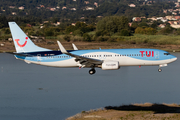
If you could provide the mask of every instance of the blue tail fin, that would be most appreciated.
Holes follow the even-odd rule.
[[[46,51],[51,51],[51,50],[39,47],[34,44],[29,38],[21,29],[15,22],[8,22],[12,36],[16,50],[17,53],[22,53],[31,52]]]

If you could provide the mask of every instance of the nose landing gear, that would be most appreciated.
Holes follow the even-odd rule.
[[[159,67],[158,71],[161,72],[162,71],[161,67],[166,67],[168,65],[166,64],[160,64]]]
[[[92,75],[96,73],[96,70],[93,68],[89,70],[89,74]]]

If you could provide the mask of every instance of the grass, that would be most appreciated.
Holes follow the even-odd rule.
[[[156,45],[180,45],[180,35],[145,35],[139,34],[135,34],[132,36],[120,36],[116,35],[109,37],[117,40],[114,40],[118,43],[135,44],[139,44]],[[71,41],[83,41],[83,38],[79,36],[71,36]],[[57,39],[62,40],[63,40],[64,35],[60,35],[56,37]],[[94,31],[87,34],[92,34],[93,36],[94,32]],[[96,37],[96,39],[92,42],[98,42]]]
[[[135,34],[132,36],[114,36],[112,37],[119,38],[121,43],[122,40],[127,42],[132,43],[134,42],[134,44],[142,44],[157,45],[180,45],[180,35],[175,35],[177,36],[173,35],[145,35],[139,34]]]
[[[83,40],[83,37],[79,36],[68,35],[70,36],[70,42],[67,42],[64,38],[65,35],[59,35],[55,37],[51,36],[45,38],[49,38],[45,40],[45,42],[39,43],[34,43],[42,47],[44,47],[50,49],[58,49],[57,47],[57,43],[56,41],[58,40],[64,44],[65,44],[66,48],[68,49],[72,49],[72,45],[69,43],[75,43],[79,49],[100,49],[98,48],[107,49],[127,48],[151,48],[160,49],[171,52],[174,51],[178,52],[179,50],[180,52],[180,35],[149,35],[135,34],[132,36],[120,36],[116,35],[110,36],[103,36],[104,41],[98,41],[98,37],[94,37],[92,38],[92,42],[87,42]],[[0,43],[4,43],[5,45],[4,47],[0,47],[0,52],[7,51],[14,51],[14,47],[12,43],[6,40],[12,36],[10,34],[5,36],[3,36],[4,34],[2,33],[0,37]],[[93,31],[92,33],[88,33],[90,34],[94,34]],[[51,44],[46,44],[49,43]]]

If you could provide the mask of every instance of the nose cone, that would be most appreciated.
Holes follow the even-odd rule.
[[[177,60],[177,57],[172,55],[171,56],[172,63],[173,62]]]
[[[175,62],[177,59],[177,57],[173,58],[174,60]]]

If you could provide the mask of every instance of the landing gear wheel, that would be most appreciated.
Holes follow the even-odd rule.
[[[96,70],[94,69],[90,69],[89,72],[90,76],[91,75],[95,74]]]
[[[160,72],[163,70],[160,68],[157,70]]]

